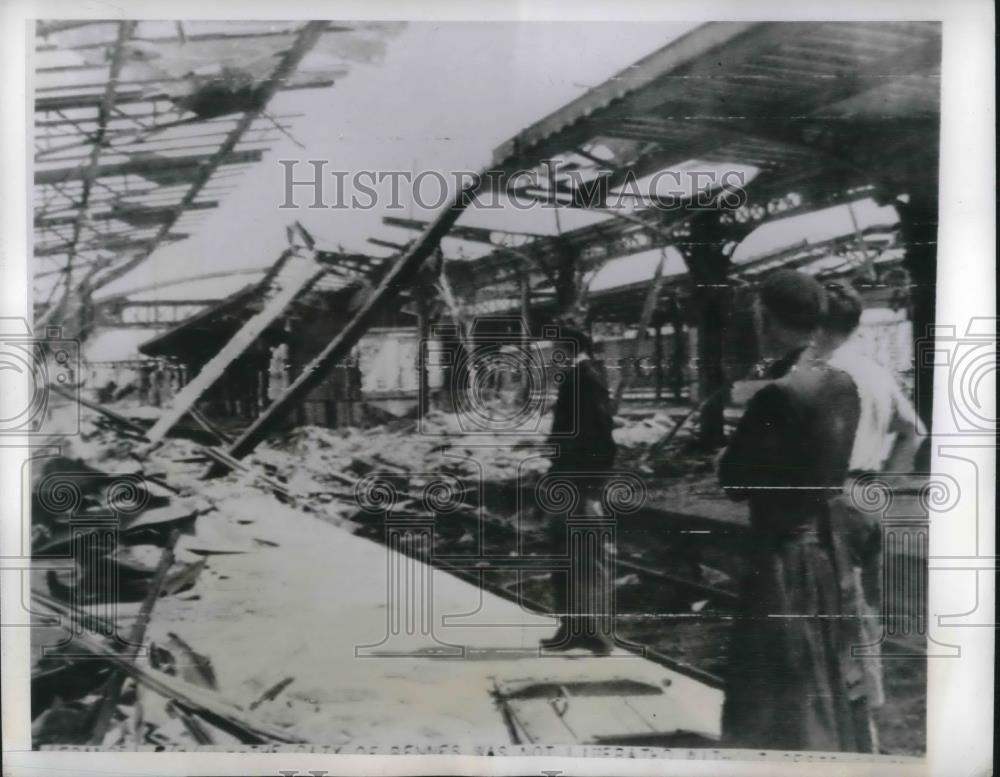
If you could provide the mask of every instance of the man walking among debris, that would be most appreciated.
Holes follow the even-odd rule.
[[[614,417],[606,382],[592,360],[592,342],[582,323],[572,320],[561,326],[560,337],[574,344],[577,352],[573,363],[563,374],[554,408],[549,443],[559,451],[553,456],[549,474],[571,482],[578,496],[575,517],[603,515],[602,490],[616,454],[616,444],[613,439]],[[555,636],[541,640],[542,647],[551,650],[587,649],[598,654],[608,654],[612,645],[610,623],[610,571],[602,560],[605,549],[586,542],[570,548],[565,516],[548,515],[547,533],[550,544],[557,554],[565,547],[569,553],[586,553],[586,558],[575,560],[583,566],[577,566],[564,579],[553,574],[553,595],[556,612],[560,613],[560,624]]]
[[[761,284],[755,313],[758,333],[765,354],[788,366],[788,371],[752,396],[719,465],[719,479],[730,498],[749,501],[751,525],[739,617],[734,621],[723,714],[723,741],[727,746],[795,750],[860,751],[871,746],[857,735],[856,707],[864,704],[865,690],[860,668],[849,656],[851,641],[839,618],[850,608],[841,593],[837,561],[830,530],[830,500],[844,485],[859,415],[858,391],[849,375],[809,355],[825,311],[825,291],[813,278],[793,271],[779,271]]]

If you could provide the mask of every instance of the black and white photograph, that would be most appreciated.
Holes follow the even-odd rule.
[[[20,715],[10,774],[56,774],[28,757],[147,754],[107,773],[156,773],[159,753],[268,755],[244,774],[335,774],[279,758],[291,753],[379,757],[396,774],[391,756],[449,756],[548,757],[526,773],[577,773],[568,759],[589,759],[601,773],[674,759],[795,763],[944,775],[930,739],[962,735],[953,700],[929,689],[929,674],[982,660],[980,705],[993,694],[993,504],[976,496],[994,482],[996,335],[993,255],[945,250],[944,209],[967,201],[945,181],[948,98],[942,87],[949,23],[922,12],[906,18],[739,19],[705,4],[699,18],[463,18],[400,13],[338,16],[336,2],[286,21],[219,4],[219,16],[129,13],[129,3],[92,18],[26,12],[24,43],[23,211],[4,210],[24,247],[26,314],[0,317],[1,442],[15,515],[5,515],[4,581],[20,585],[3,621],[5,645],[21,639],[19,703],[4,705],[4,730]],[[966,148],[971,180],[991,176],[995,163]],[[955,304],[953,288],[982,282],[982,297]],[[992,139],[992,88],[975,120]],[[992,8],[969,2],[991,30]]]

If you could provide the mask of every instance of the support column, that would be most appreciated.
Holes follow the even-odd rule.
[[[555,291],[558,309],[560,314],[571,313],[579,301],[579,290],[577,280],[577,253],[575,249],[564,242],[560,242],[557,249],[557,261]]]
[[[910,301],[912,328],[912,336],[915,341],[928,336],[935,321],[935,305],[937,264],[938,203],[936,192],[921,194],[913,190],[909,203],[894,202],[900,218],[901,234],[905,247],[904,265],[910,275],[911,285]],[[922,365],[918,361],[915,365],[915,404],[918,414],[927,428],[931,430],[933,407],[933,364]]]
[[[712,212],[691,220],[689,241],[679,246],[691,277],[693,301],[696,307],[697,335],[698,396],[702,405],[700,412],[699,441],[704,448],[717,448],[725,443],[723,414],[725,406],[727,378],[723,364],[726,325],[730,311],[728,279],[729,258],[724,252],[725,245],[732,239],[719,222],[718,213]]]
[[[531,336],[531,305],[530,268],[525,264],[519,277],[521,328],[521,344],[522,352],[526,354]],[[530,382],[528,374],[520,375],[520,397],[522,402],[528,401],[530,390]]]
[[[683,391],[685,384],[685,366],[688,360],[688,335],[684,319],[678,303],[675,301],[671,311],[671,323],[673,331],[672,338],[672,347],[669,370],[669,379],[674,400],[680,402],[683,398]]]
[[[426,344],[430,334],[430,301],[422,289],[417,288],[414,293],[417,311],[417,336],[416,363],[418,390],[418,416],[422,417],[429,411],[429,394],[430,390],[426,360]]]
[[[632,358],[624,361],[620,379],[615,391],[613,402],[615,410],[619,408],[625,392],[630,386],[641,356],[641,349],[655,314],[664,278],[663,272],[666,264],[666,247],[661,252],[661,257],[655,272],[654,277],[647,291],[632,352]]]
[[[663,369],[663,350],[662,333],[661,331],[663,323],[662,319],[657,318],[654,322],[654,356],[655,400],[659,402],[662,398],[664,380]]]

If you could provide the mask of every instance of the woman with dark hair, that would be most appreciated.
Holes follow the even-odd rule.
[[[914,469],[917,453],[926,433],[919,416],[890,371],[863,353],[854,335],[859,326],[863,309],[862,298],[850,284],[838,281],[826,283],[827,311],[816,340],[815,356],[850,375],[858,389],[860,408],[858,427],[850,459],[850,480],[875,472],[911,473]],[[881,528],[869,515],[858,510],[847,496],[839,496],[831,502],[833,523],[844,543],[842,550],[845,565],[851,565],[852,579],[843,587],[854,593],[856,612],[859,616],[860,642],[873,647],[879,643],[882,630],[882,561]],[[868,711],[881,707],[885,701],[882,667],[878,655],[866,655],[862,661],[867,689]],[[874,720],[869,719],[870,736],[876,750],[878,738]]]
[[[861,668],[849,656],[852,637],[841,618],[852,607],[841,593],[840,573],[830,525],[830,500],[843,489],[859,413],[858,393],[849,375],[809,356],[825,312],[825,291],[811,276],[781,270],[767,278],[760,287],[754,315],[764,356],[773,359],[772,380],[753,395],[719,463],[719,479],[729,498],[749,502],[751,526],[738,616],[733,623],[723,717],[723,742],[726,746],[788,750],[866,751],[871,745],[857,721],[866,716]]]
[[[851,457],[850,470],[857,472],[911,472],[926,431],[915,409],[890,371],[863,353],[852,337],[859,327],[863,306],[860,294],[847,282],[831,282],[826,284],[827,312],[817,337],[815,353],[817,357],[850,374],[858,388],[861,404],[859,425]]]

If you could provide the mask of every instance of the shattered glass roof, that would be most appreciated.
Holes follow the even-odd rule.
[[[278,90],[329,88],[355,64],[377,62],[402,24],[377,22],[115,21],[42,21],[36,27],[34,99],[34,263],[35,303],[43,309],[82,285],[95,291],[139,264],[160,245],[182,240],[198,227],[200,219],[238,185],[240,173],[259,160],[296,117],[270,114],[266,106]]]

